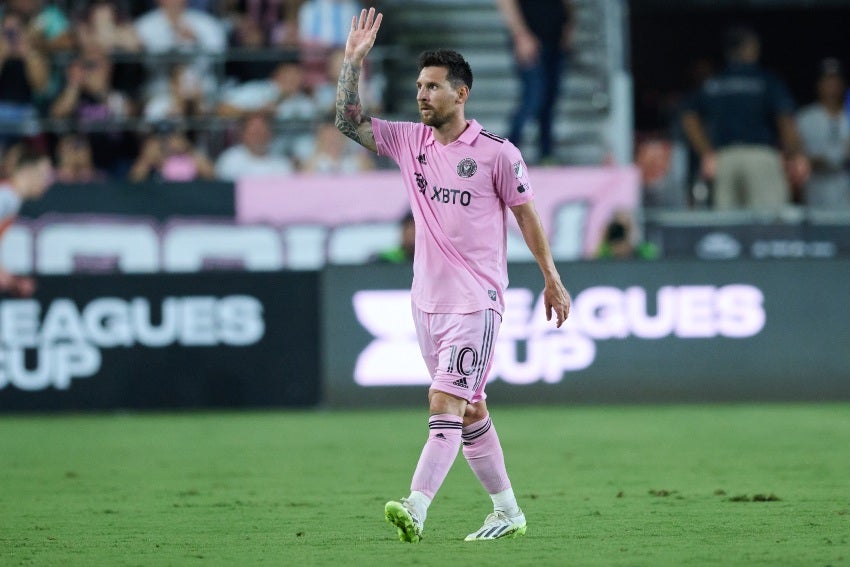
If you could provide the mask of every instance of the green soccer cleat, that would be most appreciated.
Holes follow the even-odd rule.
[[[521,511],[515,516],[507,516],[503,511],[497,511],[488,515],[482,527],[478,530],[468,535],[464,541],[477,541],[514,538],[525,534],[527,527],[525,516]]]
[[[390,501],[385,506],[385,516],[388,522],[394,525],[397,529],[399,539],[403,542],[415,543],[420,541],[423,528],[423,522],[419,520],[412,506],[407,499],[402,498],[400,502],[396,501]]]

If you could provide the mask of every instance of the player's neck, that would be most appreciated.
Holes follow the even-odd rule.
[[[453,142],[459,138],[469,125],[463,115],[459,114],[457,117],[439,127],[432,127],[432,132],[435,140],[442,145],[447,145]]]

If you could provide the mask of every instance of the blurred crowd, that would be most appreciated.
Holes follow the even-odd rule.
[[[669,127],[666,132],[638,137],[636,162],[642,172],[644,203],[646,207],[778,211],[790,204],[830,210],[850,210],[850,115],[845,70],[840,60],[831,56],[813,64],[812,102],[798,106],[780,70],[767,69],[760,61],[762,45],[757,30],[744,26],[731,26],[718,40],[722,45],[724,60],[721,64],[707,59],[694,60],[692,67],[692,85],[660,106],[664,111]]]
[[[353,142],[333,134],[336,83],[350,20],[362,8],[356,0],[89,0],[58,2],[39,0],[7,0],[0,4],[0,179],[23,145],[39,147],[54,157],[59,181],[71,183],[104,180],[155,180],[234,179],[241,176],[304,171],[350,173],[375,167],[371,155]],[[363,101],[373,112],[381,107],[381,71],[365,70]]]

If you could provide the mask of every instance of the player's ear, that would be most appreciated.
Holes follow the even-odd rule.
[[[461,85],[456,91],[457,95],[456,101],[458,104],[465,103],[469,96],[469,87],[465,85]]]

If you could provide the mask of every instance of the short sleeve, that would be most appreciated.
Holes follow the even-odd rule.
[[[378,155],[390,157],[398,163],[399,157],[402,153],[403,148],[408,147],[413,134],[413,128],[414,124],[409,122],[395,122],[387,121],[373,117],[372,121],[373,133],[375,140]]]
[[[523,159],[519,150],[511,143],[506,141],[498,155],[495,164],[493,174],[494,185],[497,193],[503,202],[510,207],[522,204],[532,200],[534,196],[529,177],[527,166]]]

